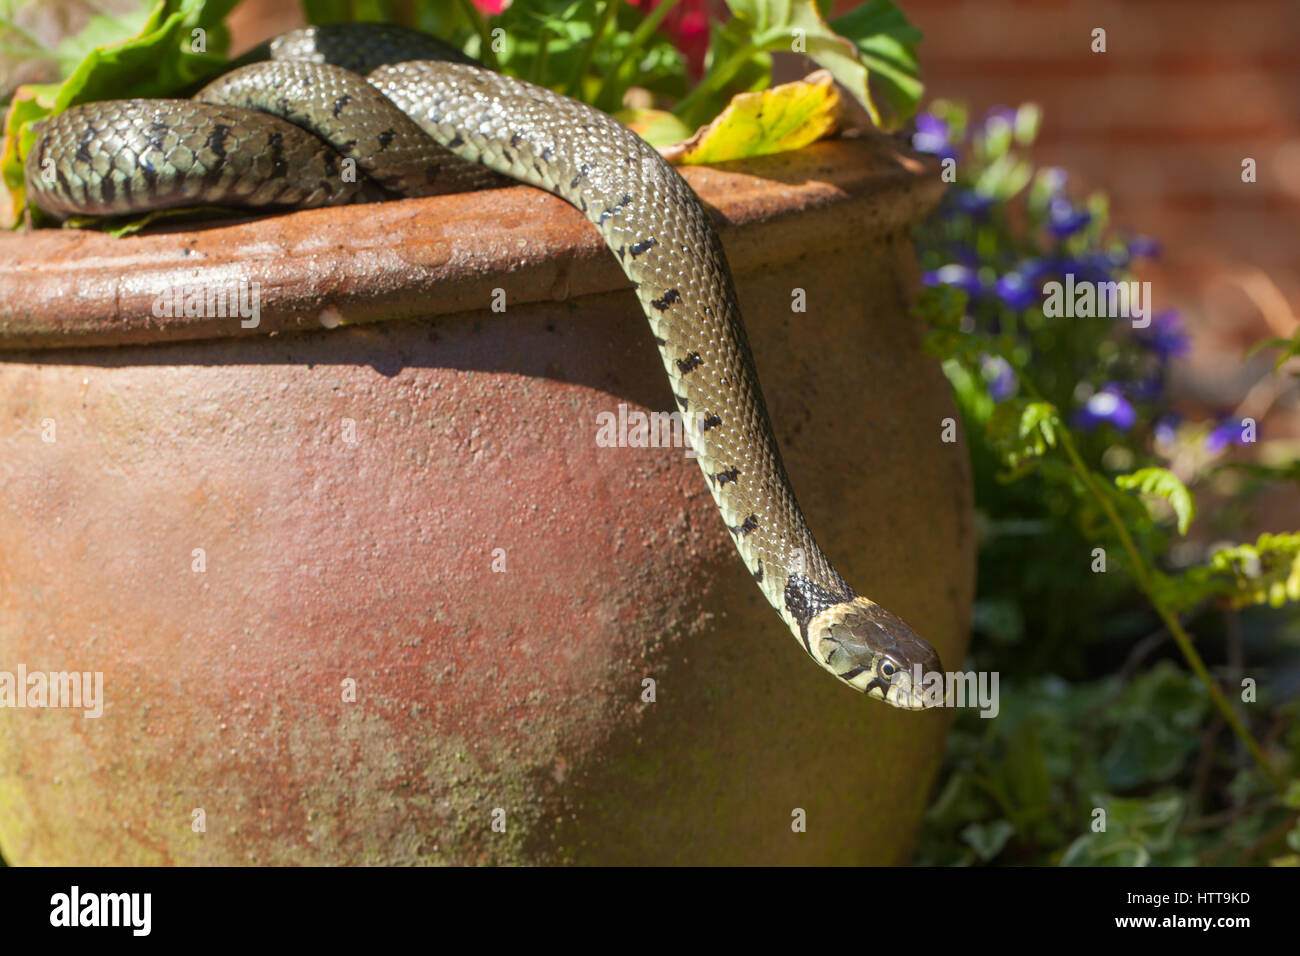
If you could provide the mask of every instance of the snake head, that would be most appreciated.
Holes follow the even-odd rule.
[[[866,598],[856,597],[824,610],[810,621],[808,627],[809,647],[822,665],[842,681],[868,695],[903,709],[920,710],[938,702],[928,697],[916,680],[918,666],[922,684],[931,673],[943,673],[937,652],[897,616]]]

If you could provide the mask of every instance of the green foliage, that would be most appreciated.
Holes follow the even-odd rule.
[[[1033,864],[1125,866],[1263,862],[1286,857],[1284,839],[1260,840],[1295,816],[1296,784],[1284,795],[1272,790],[1258,770],[1236,770],[1219,733],[1205,730],[1214,710],[1202,683],[1167,659],[1127,680],[1117,676],[1071,683],[1056,677],[1039,677],[1001,688],[1002,712],[994,719],[982,719],[973,711],[960,711],[950,740],[945,780],[928,810],[916,863],[928,865]],[[1289,760],[1300,766],[1300,736],[1287,742]],[[1211,791],[1204,784],[1220,773],[1235,785]]]
[[[1147,467],[1130,474],[1117,475],[1114,479],[1116,486],[1125,490],[1135,490],[1143,494],[1160,497],[1168,501],[1176,516],[1179,534],[1185,535],[1196,511],[1190,492],[1181,480],[1166,468],[1154,467]]]
[[[145,0],[133,14],[118,18],[96,15],[81,32],[66,38],[55,51],[55,59],[68,74],[64,83],[19,89],[7,119],[5,151],[0,161],[0,177],[9,196],[6,212],[15,222],[23,203],[23,159],[35,139],[28,124],[82,102],[123,97],[156,97],[170,95],[210,73],[222,63],[229,37],[223,21],[238,0]]]
[[[1100,281],[1128,280],[1129,242],[1110,232],[1108,200],[1096,192],[1081,203],[1066,195],[1064,171],[1035,168],[1025,153],[1042,120],[1036,107],[994,111],[975,129],[960,105],[941,104],[918,125],[917,144],[956,160],[957,180],[940,211],[918,231],[918,249],[927,280],[917,307],[930,326],[925,348],[942,361],[963,418],[975,481],[980,560],[972,655],[965,668],[1001,674],[1001,714],[989,721],[961,711],[950,738],[944,781],[932,806],[918,862],[955,864],[1174,865],[1225,863],[1300,863],[1300,831],[1284,780],[1300,771],[1300,732],[1277,737],[1275,728],[1294,724],[1296,704],[1271,697],[1275,674],[1294,663],[1300,638],[1300,533],[1263,534],[1253,543],[1217,545],[1196,562],[1185,544],[1175,560],[1172,543],[1196,536],[1198,492],[1224,474],[1246,475],[1236,498],[1218,504],[1214,514],[1245,514],[1252,493],[1272,481],[1300,479],[1297,462],[1214,464],[1242,429],[1229,413],[1219,426],[1177,422],[1162,405],[1167,364],[1181,349],[1176,320],[1160,315],[1142,331],[1112,318],[1063,318],[1046,315],[1040,289],[1065,273]],[[1259,699],[1243,707],[1227,657],[1251,634],[1250,676]],[[1157,663],[1142,668],[1153,647],[1162,647]],[[1267,619],[1257,607],[1283,611],[1281,619]],[[1290,355],[1292,340],[1270,343]],[[1254,737],[1272,728],[1271,744]]]
[[[614,113],[633,86],[659,101],[675,102],[674,114],[691,129],[715,117],[736,93],[766,88],[770,81],[771,51],[802,49],[841,82],[879,124],[895,125],[913,112],[921,92],[915,50],[921,36],[889,0],[876,0],[837,21],[839,32],[827,24],[815,0],[731,0],[732,18],[725,24],[713,22],[705,75],[693,86],[687,77],[685,57],[658,28],[676,0],[666,0],[648,14],[620,0],[535,0],[513,3],[497,16],[486,18],[467,0],[301,0],[309,23],[333,23],[353,20],[394,22],[439,35],[495,68],[567,94]],[[238,0],[143,0],[132,13],[117,17],[97,16],[52,52],[65,82],[18,90],[8,117],[0,175],[9,196],[0,213],[11,225],[19,222],[24,205],[22,160],[34,140],[29,124],[77,103],[101,99],[176,95],[221,68],[228,39],[223,19]],[[0,40],[12,51],[30,48],[33,42],[10,22],[0,21]],[[199,52],[191,42],[196,27],[205,31],[206,47]],[[877,108],[868,78],[871,70],[885,111]]]

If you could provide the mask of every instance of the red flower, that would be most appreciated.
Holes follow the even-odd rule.
[[[512,0],[472,0],[473,4],[482,14],[490,16],[497,15],[503,12],[510,4]]]
[[[710,0],[680,0],[674,9],[668,13],[659,27],[660,32],[669,37],[686,58],[688,71],[691,76],[698,79],[704,73],[704,62],[709,42],[710,19],[709,14]],[[647,12],[659,5],[664,0],[628,0],[632,6]]]

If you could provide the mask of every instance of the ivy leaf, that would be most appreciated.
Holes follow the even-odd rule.
[[[1115,476],[1115,485],[1122,490],[1135,490],[1143,494],[1158,496],[1168,501],[1174,511],[1180,536],[1186,534],[1191,521],[1195,515],[1194,503],[1190,492],[1179,478],[1167,469],[1155,467],[1147,467],[1130,474]]]
[[[1015,827],[1007,820],[998,820],[988,824],[973,822],[967,825],[961,832],[962,839],[971,847],[982,862],[989,862],[999,854],[1015,831]]]

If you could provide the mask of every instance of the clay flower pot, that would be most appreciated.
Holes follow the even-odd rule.
[[[125,239],[57,229],[0,238],[0,671],[102,673],[102,717],[55,707],[0,710],[0,849],[13,864],[650,863],[894,863],[908,860],[952,712],[904,713],[852,693],[809,662],[744,571],[687,450],[597,440],[602,423],[674,407],[650,333],[626,281],[586,220],[560,200],[523,186],[482,193],[258,217]],[[872,138],[684,174],[717,215],[790,476],[822,545],[849,581],[914,624],[954,670],[963,661],[974,568],[971,489],[964,448],[939,437],[955,406],[908,307],[918,281],[906,228],[938,200],[936,170]],[[216,310],[202,293],[250,294],[257,283],[258,323]]]

